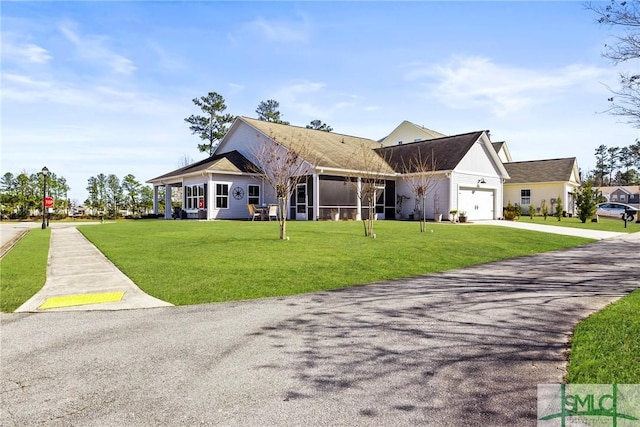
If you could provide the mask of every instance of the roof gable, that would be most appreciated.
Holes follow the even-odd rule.
[[[577,173],[577,162],[575,157],[567,158],[505,163],[504,165],[511,178],[508,183],[510,184],[517,183],[556,182],[574,182],[579,183],[579,177]]]
[[[498,142],[492,142],[492,145],[499,157],[503,163],[511,162],[512,158],[508,149],[507,145],[505,141],[502,141]]]
[[[387,146],[397,145],[400,141],[405,142],[415,142],[416,140],[425,140],[445,137],[446,135],[436,131],[426,128],[427,127],[417,125],[409,121],[405,120],[393,130],[393,131],[379,141],[382,145]]]
[[[173,177],[182,176],[206,172],[249,173],[255,172],[255,166],[239,152],[235,150],[227,153],[215,154],[208,158],[183,167],[152,179],[146,182],[157,181]]]
[[[449,171],[454,169],[468,152],[475,142],[479,140],[483,131],[475,132],[452,136],[386,147],[376,150],[380,155],[386,159],[396,172],[401,173],[412,173],[417,171],[411,170],[410,159],[415,158],[419,158],[430,163],[433,158],[435,161],[435,171]]]

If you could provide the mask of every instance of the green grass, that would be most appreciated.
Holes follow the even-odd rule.
[[[599,217],[599,222],[595,223],[588,221],[584,224],[576,217],[571,218],[567,217],[559,221],[555,217],[549,216],[546,220],[541,216],[534,216],[532,220],[529,216],[524,215],[524,216],[519,217],[518,222],[539,224],[544,225],[559,226],[593,230],[629,233],[640,232],[640,223],[632,222],[627,222],[627,228],[624,227],[624,220],[605,217]]]
[[[45,282],[50,238],[50,230],[32,229],[0,260],[0,312],[12,312],[42,288]]]
[[[182,305],[288,295],[331,289],[389,279],[421,275],[465,266],[578,245],[591,241],[586,239],[489,226],[475,225],[427,224],[427,233],[420,233],[418,222],[379,221],[375,225],[376,239],[362,237],[363,229],[361,222],[288,222],[290,241],[278,240],[278,222],[239,222],[155,221],[151,220],[79,227],[81,231],[145,292],[176,305]]]
[[[568,372],[568,383],[603,384],[640,384],[640,288],[581,322],[577,327],[572,338],[571,355]]]

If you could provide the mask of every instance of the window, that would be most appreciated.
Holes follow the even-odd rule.
[[[522,189],[521,192],[521,197],[520,204],[523,206],[527,206],[531,205],[531,190],[529,189]]]
[[[625,195],[623,194],[621,194],[619,198],[620,201],[625,201]]]
[[[216,183],[215,207],[217,209],[227,209],[229,206],[229,184]]]
[[[248,204],[253,204],[255,205],[260,204],[260,186],[258,185],[248,185]]]
[[[200,184],[201,185],[196,185],[186,186],[186,209],[204,209],[204,185]]]
[[[617,201],[618,199],[618,198],[617,194],[613,194],[611,198],[612,201]]]

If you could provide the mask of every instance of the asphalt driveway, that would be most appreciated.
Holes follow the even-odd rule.
[[[580,319],[640,286],[637,255],[640,251],[640,234],[636,233],[568,250],[488,264],[440,274],[300,296],[244,302],[137,310],[2,314],[1,425],[246,425],[387,425],[516,426],[536,425],[536,384],[561,382],[565,365],[563,353],[569,333]]]

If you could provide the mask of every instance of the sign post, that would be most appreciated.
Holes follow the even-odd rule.
[[[46,224],[47,228],[49,226],[50,212],[51,212],[54,205],[54,201],[53,197],[49,196],[46,196],[44,200],[44,204],[46,209],[47,209],[46,217]]]

